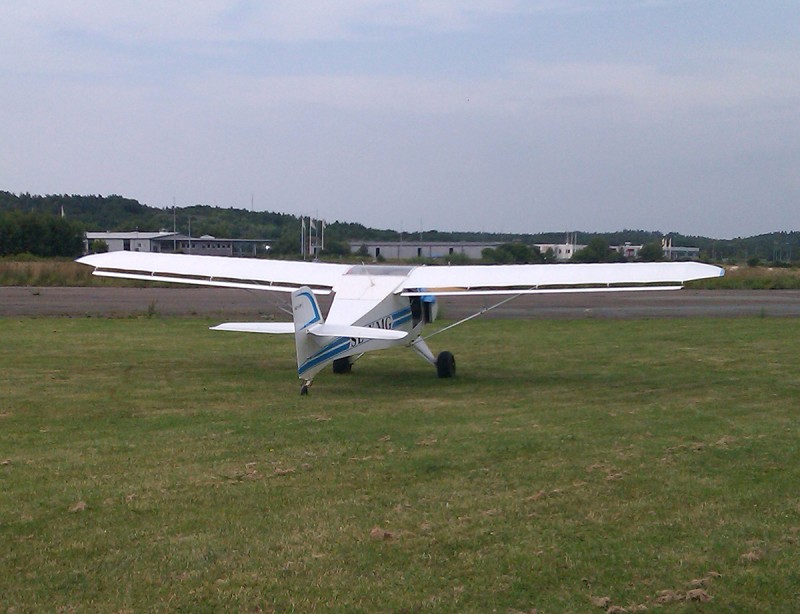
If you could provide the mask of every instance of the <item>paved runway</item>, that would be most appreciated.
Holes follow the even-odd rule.
[[[218,317],[229,320],[242,318],[288,320],[289,294],[212,288],[52,288],[0,287],[0,317],[40,316],[62,316],[73,317],[98,316],[121,317],[146,314],[150,311],[163,315]],[[573,318],[653,318],[763,316],[800,317],[800,290],[680,290],[662,291],[538,295],[523,296],[482,316],[493,318],[564,319]],[[440,299],[441,317],[454,321],[467,316],[502,299],[502,297],[473,297],[445,298]],[[327,308],[327,300],[320,298],[323,308]]]

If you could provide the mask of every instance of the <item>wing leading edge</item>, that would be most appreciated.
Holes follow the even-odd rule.
[[[195,255],[140,253],[123,251],[85,256],[77,261],[95,268],[94,274],[99,276],[211,286],[291,292],[303,286],[309,287],[314,294],[328,294],[336,289],[345,275],[363,274],[377,278],[387,275],[404,278],[394,291],[405,296],[440,295],[520,294],[613,291],[680,288],[686,281],[722,276],[725,271],[719,267],[695,262],[518,265],[422,266],[417,267],[353,265],[309,262],[249,259]]]
[[[725,271],[719,267],[695,262],[677,262],[669,263],[552,264],[540,265],[482,265],[446,267],[419,267],[412,270],[398,291],[403,295],[410,296],[431,295],[448,296],[494,294],[521,294],[676,289],[691,280],[723,276]]]
[[[336,264],[239,258],[196,255],[147,253],[120,251],[81,257],[77,262],[94,267],[94,275],[107,277],[222,287],[291,292],[302,286],[309,286],[315,294],[329,294],[333,285],[352,267]]]

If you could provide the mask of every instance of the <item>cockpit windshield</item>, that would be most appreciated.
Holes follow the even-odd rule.
[[[347,272],[346,275],[356,275],[381,276],[390,276],[405,277],[416,267],[410,266],[380,265],[362,265],[353,265]]]

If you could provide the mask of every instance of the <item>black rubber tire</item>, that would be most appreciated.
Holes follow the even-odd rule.
[[[456,372],[456,364],[454,356],[450,351],[442,351],[437,357],[436,364],[438,377],[443,378],[450,378],[455,376]]]
[[[345,357],[343,358],[335,359],[332,364],[333,373],[338,374],[344,374],[352,372],[352,364],[349,357]]]

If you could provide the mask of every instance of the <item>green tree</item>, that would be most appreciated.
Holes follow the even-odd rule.
[[[284,229],[279,239],[272,244],[270,254],[285,256],[294,256],[299,255],[301,251],[299,226],[291,227],[287,225]]]
[[[549,247],[542,256],[542,261],[547,264],[556,263],[557,259],[555,252],[552,247]]]
[[[624,258],[617,252],[611,249],[606,241],[600,237],[595,237],[591,239],[586,247],[578,251],[573,255],[572,260],[576,262],[587,263],[614,262],[624,261]]]
[[[529,246],[520,242],[500,244],[497,248],[485,248],[481,253],[484,260],[495,263],[501,264],[524,263],[539,263],[543,262],[543,258],[538,248]]]
[[[89,251],[92,253],[105,253],[109,251],[109,246],[105,241],[98,239],[94,239],[89,246]]]
[[[350,247],[348,243],[344,241],[340,241],[326,238],[324,248],[322,251],[324,255],[333,256],[346,256],[350,255]]]
[[[82,253],[84,232],[82,226],[76,222],[57,216],[34,212],[13,211],[0,214],[0,255],[13,255],[28,253],[43,257],[76,257]]]
[[[664,256],[663,249],[660,242],[651,242],[646,244],[639,250],[638,257],[641,260],[647,262],[654,262],[661,261]]]

